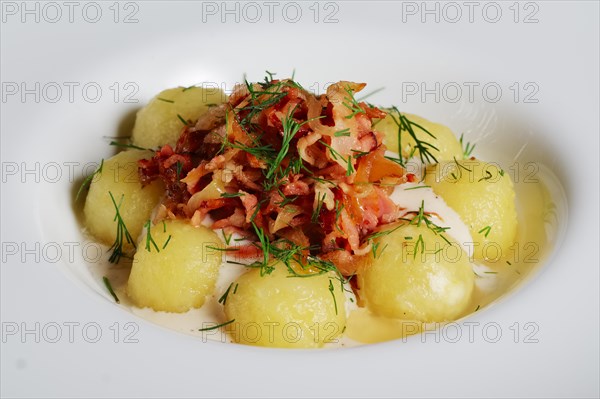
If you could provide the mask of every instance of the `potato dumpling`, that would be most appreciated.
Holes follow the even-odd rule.
[[[185,221],[165,221],[151,227],[150,235],[156,246],[146,237],[139,246],[136,252],[127,286],[128,294],[135,305],[141,307],[149,307],[157,311],[175,312],[179,313],[200,307],[204,304],[206,296],[213,293],[222,259],[221,241],[215,232],[203,226],[195,227]]]
[[[185,120],[194,122],[213,104],[219,104],[225,101],[225,95],[220,89],[194,87],[188,88],[178,87],[162,91],[137,113],[132,135],[133,144],[146,148],[154,148],[168,144],[174,147],[184,126],[178,115]]]
[[[508,173],[504,172],[499,166],[478,160],[455,161],[446,162],[428,167],[425,179],[426,184],[431,186],[436,194],[440,195],[450,207],[456,211],[469,229],[473,239],[474,251],[474,258],[495,261],[509,254],[511,246],[514,242],[517,230],[517,216],[515,204],[515,193],[512,181]]]
[[[103,162],[102,170],[93,177],[84,207],[85,226],[91,235],[104,244],[110,245],[115,242],[119,223],[115,221],[116,211],[110,193],[119,208],[119,213],[133,240],[137,240],[144,224],[149,218],[164,192],[164,185],[158,180],[143,188],[139,180],[137,161],[143,158],[151,158],[153,154],[149,151],[135,150],[121,152]],[[123,246],[125,250],[134,248],[123,239]]]
[[[324,342],[329,342],[342,333],[346,323],[345,296],[340,282],[332,272],[325,274],[303,277],[293,277],[283,263],[276,263],[273,273],[260,276],[260,269],[253,269],[240,276],[233,284],[235,293],[230,292],[225,303],[225,312],[228,320],[235,319],[233,323],[227,326],[227,330],[236,342],[244,344],[269,347],[300,348],[314,348],[323,346]]]
[[[474,274],[466,253],[454,242],[451,246],[440,236],[435,233],[423,223],[419,227],[415,224],[405,224],[389,234],[379,238],[380,255],[365,264],[359,269],[358,278],[360,297],[373,313],[385,317],[423,322],[439,322],[453,320],[462,315],[470,301],[474,285]]]
[[[443,125],[429,121],[416,115],[405,113],[401,113],[409,120],[425,129],[435,137],[435,139],[429,135],[422,129],[413,125],[413,130],[418,139],[431,144],[439,150],[430,149],[431,154],[435,157],[438,162],[444,160],[451,160],[455,157],[462,160],[463,154],[463,150],[459,141],[451,130],[447,127]],[[384,143],[390,151],[398,152],[398,124],[399,120],[397,111],[392,110],[385,110],[389,113],[386,117],[375,124],[374,129],[384,134]],[[415,141],[405,129],[401,131],[402,157],[408,157],[413,151]],[[419,156],[418,150],[413,156]]]

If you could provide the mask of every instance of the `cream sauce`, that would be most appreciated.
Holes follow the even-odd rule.
[[[472,264],[476,276],[476,286],[472,299],[472,307],[467,313],[479,310],[492,302],[518,284],[546,259],[552,244],[557,240],[559,214],[557,206],[542,179],[536,182],[515,183],[519,228],[516,241],[529,246],[515,249],[513,253],[494,263]],[[130,267],[125,264],[115,266],[105,262],[88,266],[101,285],[102,276],[107,276],[121,301],[121,305],[134,314],[164,327],[207,340],[226,342],[232,342],[231,338],[221,329],[202,331],[198,330],[226,322],[222,304],[218,301],[234,281],[248,269],[244,266],[228,263],[233,258],[227,254],[220,270],[214,293],[208,297],[203,307],[181,314],[155,311],[149,308],[139,309],[128,300],[126,289]],[[345,286],[346,297],[347,331],[334,342],[325,347],[344,347],[379,342],[406,337],[429,327],[413,321],[388,319],[376,316],[366,309],[357,307],[357,299],[349,286]],[[390,198],[404,209],[404,214],[418,211],[422,203],[426,212],[436,213],[430,220],[442,227],[451,227],[446,232],[470,254],[470,246],[464,244],[472,241],[469,231],[456,212],[428,187],[417,188],[424,183],[406,183],[395,188]],[[241,240],[240,236],[232,236],[232,240]],[[217,232],[224,241],[223,233]],[[235,241],[241,245],[245,242]]]

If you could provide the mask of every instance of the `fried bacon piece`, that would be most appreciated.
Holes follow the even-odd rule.
[[[372,129],[372,119],[386,116],[383,111],[356,100],[354,96],[365,84],[342,81],[329,86],[326,94],[317,96],[305,90],[293,80],[267,80],[263,83],[240,85],[235,88],[227,103],[212,107],[192,126],[184,127],[175,149],[165,146],[159,149],[152,159],[139,161],[139,174],[143,185],[160,178],[166,184],[166,195],[161,208],[163,217],[188,218],[196,225],[211,220],[213,228],[239,233],[255,242],[238,249],[236,256],[253,257],[266,253],[277,254],[281,248],[296,248],[299,255],[333,263],[344,276],[354,274],[363,257],[372,249],[368,235],[399,218],[400,210],[389,197],[390,186],[412,179],[400,165],[384,157],[385,149],[380,134]]]

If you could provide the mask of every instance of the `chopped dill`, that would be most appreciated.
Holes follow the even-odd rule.
[[[478,182],[480,182],[484,180],[488,180],[492,178],[493,177],[492,173],[488,170],[484,171],[486,172],[486,176],[483,177],[478,180]]]
[[[437,139],[434,135],[422,126],[410,120],[404,115],[394,106],[392,110],[396,112],[397,118],[392,112],[387,113],[398,127],[398,154],[399,158],[397,161],[401,166],[405,166],[405,163],[402,158],[401,132],[406,131],[411,136],[415,143],[413,148],[408,158],[411,158],[414,153],[418,152],[421,162],[426,163],[437,163],[437,158],[433,155],[431,151],[434,150],[439,152],[439,149],[434,145],[426,141],[424,141],[418,138],[414,128],[418,128],[419,129],[435,140]]]
[[[151,252],[151,248],[150,243],[155,248],[157,252],[161,252],[160,251],[158,247],[151,234],[151,221],[149,220],[144,224],[144,228],[146,229],[146,242],[145,249],[149,252]]]
[[[464,132],[460,137],[459,141],[462,147],[463,151],[463,159],[469,159],[475,147],[475,144],[471,144],[470,142],[464,142],[463,140]]]
[[[232,282],[222,296],[219,298],[218,303],[225,305],[226,303],[227,298],[231,289],[233,285],[233,282]]]
[[[92,181],[94,177],[98,174],[102,173],[104,159],[102,159],[100,164],[98,168],[91,174],[85,178],[80,187],[76,195],[75,200],[77,202],[82,192],[83,192],[84,188],[91,184]]]
[[[208,331],[217,329],[228,325],[236,321],[233,319],[228,321],[214,326],[198,329],[198,331]]]
[[[431,186],[427,185],[418,185],[420,186],[416,186],[403,189],[406,191],[418,189],[425,188],[431,188]]]
[[[123,240],[125,239],[127,243],[132,245],[135,249],[135,244],[134,240],[128,230],[121,216],[120,211],[120,207],[124,198],[124,194],[122,194],[118,206],[111,191],[109,193],[112,202],[115,209],[115,216],[113,220],[117,222],[117,228],[116,237],[114,242],[108,250],[113,250],[108,262],[114,263],[118,263],[123,255]]]
[[[134,145],[135,144],[128,144],[120,143],[115,141],[111,141],[109,144],[109,145],[123,148],[128,148],[132,149],[145,150],[154,151],[151,149],[142,147]]]
[[[324,194],[322,196],[318,195],[317,200],[317,206],[315,210],[313,212],[311,218],[312,223],[317,223],[322,209],[323,204],[326,198],[326,193],[322,193]]]
[[[345,128],[345,129],[338,131],[334,133],[334,136],[337,137],[351,136],[350,130],[349,128]]]
[[[425,249],[425,244],[421,233],[419,236],[416,241],[414,251],[413,258],[416,258],[417,254],[419,251],[419,246],[420,248],[420,253],[423,254]]]
[[[365,111],[354,97],[353,91],[350,87],[346,87],[345,90],[349,97],[344,97],[343,105],[351,111],[350,115],[345,116],[346,119],[350,119],[357,115],[361,113],[365,113]]]
[[[172,237],[170,234],[167,239],[163,245],[162,248],[164,250],[166,248],[170,241]]]
[[[224,237],[225,244],[229,246],[231,241],[231,239],[233,235],[233,233],[229,235],[226,234],[224,229],[221,229],[223,237]]]
[[[335,296],[333,283],[331,279],[329,279],[329,290],[332,296],[334,302],[335,310],[335,314],[338,315],[338,310],[337,301]]]
[[[182,122],[184,126],[186,126],[190,125],[190,122],[186,121],[180,114],[177,114],[178,119]]]
[[[120,303],[120,301],[113,289],[111,284],[109,280],[106,276],[103,276],[103,281],[105,286],[115,301],[116,303]]]
[[[479,234],[485,234],[483,235],[487,238],[491,230],[491,226],[487,226],[478,231]]]
[[[244,196],[246,194],[239,192],[235,193],[221,193],[220,197],[225,198],[235,198]]]

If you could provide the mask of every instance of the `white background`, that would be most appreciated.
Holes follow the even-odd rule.
[[[476,2],[471,16],[465,3],[427,3],[433,13],[424,13],[421,2],[376,2],[282,3],[227,4],[232,13],[223,13],[223,3],[140,1],[127,4],[76,2],[70,7],[60,1],[49,7],[38,1],[26,4],[31,13],[23,13],[22,2],[2,2],[1,50],[2,266],[0,271],[2,336],[0,385],[2,397],[206,396],[295,397],[313,396],[426,397],[538,396],[593,397],[599,396],[599,262],[598,249],[599,119],[598,2]],[[369,82],[369,88],[387,87],[373,99],[385,103],[400,103],[401,82],[495,82],[504,89],[503,100],[513,99],[509,87],[515,82],[537,84],[536,104],[519,100],[512,106],[536,127],[531,145],[562,180],[569,203],[569,224],[563,244],[552,260],[532,281],[497,304],[467,320],[482,326],[497,323],[503,336],[494,343],[478,329],[469,341],[464,323],[459,343],[434,336],[344,350],[295,352],[206,343],[151,325],[124,312],[82,282],[64,251],[57,262],[47,244],[78,241],[72,230],[76,224],[70,210],[72,184],[63,163],[96,161],[110,152],[103,138],[128,127],[127,116],[164,87],[204,82],[225,82],[229,89],[246,71],[251,79],[261,79],[265,68],[287,76],[296,68],[296,79],[306,86],[344,79]],[[404,107],[442,121],[445,115],[469,115],[459,104],[411,97]],[[98,102],[89,101],[95,94],[82,94],[81,88],[91,82],[103,90]],[[537,343],[524,342],[524,323],[535,323]],[[138,326],[134,344],[124,341],[128,321]],[[124,102],[128,82],[135,84],[137,104]],[[94,330],[81,331],[85,325],[99,326],[103,337],[91,344]],[[54,162],[64,166],[57,182],[48,166]],[[34,329],[39,322],[40,333],[23,334],[23,328]],[[64,88],[60,98],[52,90],[56,85]],[[68,84],[74,85],[73,99],[69,98]],[[62,335],[54,344],[56,325]],[[68,324],[75,330],[70,343]],[[461,126],[458,117],[446,121]],[[22,96],[22,87],[35,90]],[[275,7],[270,21],[267,7]]]

